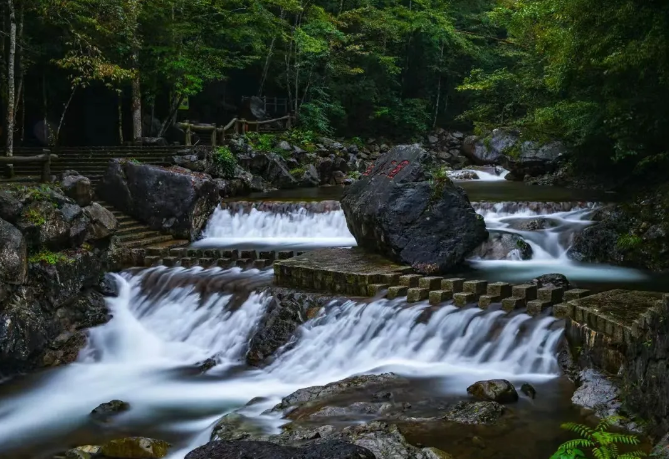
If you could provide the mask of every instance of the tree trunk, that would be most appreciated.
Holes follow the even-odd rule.
[[[123,103],[122,92],[119,91],[118,96],[118,125],[119,141],[119,145],[123,145],[124,140],[123,131]]]
[[[62,127],[63,126],[66,113],[73,98],[77,88],[77,86],[74,86],[70,95],[70,96],[64,106],[62,111],[60,120],[55,133],[53,140],[53,146],[57,145]]]
[[[13,156],[13,148],[15,116],[15,64],[16,42],[16,35],[17,29],[14,5],[14,0],[7,0],[9,16],[9,24],[10,28],[9,35],[9,49],[7,67],[7,81],[8,91],[6,121],[6,156],[10,157]],[[13,164],[8,164],[8,173],[10,177],[13,176]]]
[[[435,105],[435,109],[433,123],[433,129],[436,128],[438,115],[439,111],[439,106],[441,94],[442,80],[441,70],[441,66],[443,58],[444,48],[444,44],[442,40],[440,52],[439,65],[438,73],[439,73],[436,98]]]
[[[139,74],[138,72],[132,82],[132,109],[133,131],[133,140],[136,141],[142,137],[141,91]]]
[[[176,96],[172,101],[168,115],[163,123],[157,137],[162,137],[165,133],[168,127],[172,124],[177,111],[184,99],[184,96]]]

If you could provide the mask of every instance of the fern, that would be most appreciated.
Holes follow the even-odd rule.
[[[607,431],[616,423],[623,418],[616,416],[612,416],[607,418],[602,419],[594,429],[584,425],[575,423],[566,423],[561,426],[564,429],[577,434],[580,438],[568,441],[562,444],[550,459],[570,459],[587,458],[581,449],[590,449],[594,459],[637,459],[647,456],[643,451],[637,451],[620,454],[619,449],[619,445],[638,445],[640,442],[636,436],[611,432]]]

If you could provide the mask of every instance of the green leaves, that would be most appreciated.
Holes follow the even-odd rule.
[[[585,458],[584,449],[590,450],[594,459],[634,459],[647,456],[641,451],[635,451],[622,454],[619,451],[619,445],[639,445],[639,440],[636,436],[611,432],[608,430],[621,418],[617,416],[613,416],[602,419],[597,426],[593,429],[585,425],[574,423],[566,423],[561,426],[564,429],[575,433],[581,437],[573,440],[568,441],[562,444],[550,459],[566,459]]]

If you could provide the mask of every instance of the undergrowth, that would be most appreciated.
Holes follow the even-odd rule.
[[[62,263],[72,264],[75,261],[66,255],[62,253],[46,251],[42,251],[30,257],[29,260],[30,263],[39,263],[51,265],[54,265]]]
[[[235,170],[237,163],[236,158],[228,146],[221,146],[216,149],[213,156],[214,161],[220,168],[223,175],[227,178],[234,176]]]

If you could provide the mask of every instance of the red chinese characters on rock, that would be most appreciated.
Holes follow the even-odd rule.
[[[389,164],[392,169],[386,176],[387,178],[392,179],[405,167],[411,163],[407,160],[402,160],[399,164],[394,160]],[[369,176],[374,168],[374,163],[371,163],[362,175],[365,176]],[[385,174],[384,170],[379,171],[377,175]]]
[[[409,164],[409,160],[404,160],[398,164],[387,176],[388,178],[392,179],[405,167]],[[392,161],[391,164],[392,165],[396,164],[396,161]]]

